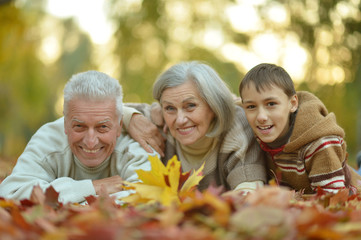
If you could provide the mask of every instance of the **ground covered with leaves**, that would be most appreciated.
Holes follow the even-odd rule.
[[[137,184],[126,184],[127,188],[133,189],[136,193],[126,198],[119,199],[106,193],[96,196],[87,197],[87,204],[63,204],[58,201],[58,193],[51,187],[44,192],[38,187],[34,187],[31,197],[25,200],[18,201],[0,198],[0,239],[72,239],[76,240],[89,239],[163,239],[184,239],[188,240],[213,239],[231,240],[242,239],[361,239],[361,194],[349,196],[349,191],[345,189],[335,194],[328,194],[319,189],[318,193],[311,196],[281,188],[277,186],[269,186],[245,195],[238,193],[222,193],[220,188],[210,187],[202,192],[197,191],[195,187],[201,178],[200,170],[192,174],[180,172],[180,164],[174,159],[166,167],[159,164],[158,159],[150,159],[152,164],[152,172],[141,171],[137,172],[143,183]]]
[[[356,196],[349,197],[347,191],[342,191],[335,195],[320,194],[304,199],[296,193],[276,187],[266,187],[246,196],[237,194],[226,196],[220,196],[219,189],[210,188],[202,193],[195,191],[191,192],[178,204],[173,204],[166,206],[159,203],[133,205],[116,203],[115,198],[107,195],[87,198],[89,205],[68,204],[64,205],[57,201],[57,193],[50,187],[45,194],[39,189],[35,188],[30,200],[18,201],[0,199],[0,239],[119,239],[226,239],[361,239],[361,196]]]

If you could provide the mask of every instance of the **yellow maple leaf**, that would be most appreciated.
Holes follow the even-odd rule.
[[[191,175],[190,172],[182,173],[181,170],[181,165],[176,156],[172,157],[165,166],[157,156],[149,156],[149,160],[151,164],[151,171],[137,170],[136,171],[141,182],[133,183],[125,182],[126,189],[134,189],[136,193],[121,199],[125,202],[132,203],[148,203],[159,202],[164,205],[169,205],[173,203],[180,204],[180,196],[184,194],[185,192],[193,190],[203,178],[202,173],[204,167],[204,163],[197,171],[194,171]]]

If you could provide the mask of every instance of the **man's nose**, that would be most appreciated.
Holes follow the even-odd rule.
[[[97,145],[99,141],[98,142],[98,138],[95,130],[93,129],[89,129],[86,134],[84,138],[84,142],[87,147],[87,148],[92,149]]]

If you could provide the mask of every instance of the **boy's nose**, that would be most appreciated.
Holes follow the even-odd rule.
[[[260,109],[257,115],[257,120],[259,123],[263,123],[267,121],[267,115],[266,111],[265,111],[262,109]]]

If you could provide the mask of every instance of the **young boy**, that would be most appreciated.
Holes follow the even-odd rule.
[[[256,135],[261,147],[267,154],[267,167],[269,175],[275,177],[279,184],[287,186],[297,191],[302,190],[308,194],[316,192],[318,187],[328,192],[335,192],[346,187],[354,193],[361,188],[361,177],[352,170],[347,164],[346,142],[344,140],[345,133],[341,127],[337,125],[335,115],[328,112],[323,103],[311,93],[302,91],[296,92],[291,78],[283,68],[272,64],[260,64],[251,69],[245,76],[240,85],[239,91],[248,122]]]

